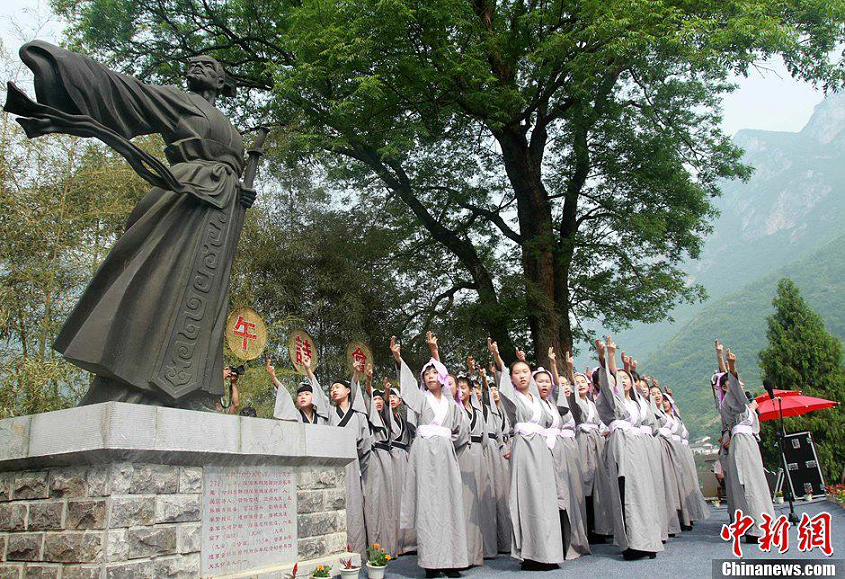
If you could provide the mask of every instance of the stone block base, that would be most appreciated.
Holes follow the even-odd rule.
[[[299,558],[299,576],[307,576],[318,564],[331,565],[337,574],[343,558],[361,559],[346,552],[345,465],[355,454],[354,440],[348,439],[343,430],[274,421],[114,403],[110,403],[28,417],[0,420],[0,578],[47,577],[59,579],[105,579],[181,577],[284,577]],[[312,443],[323,442],[312,457],[308,452],[309,435]],[[95,420],[94,428],[80,420]]]

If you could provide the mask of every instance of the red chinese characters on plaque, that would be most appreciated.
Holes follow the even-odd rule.
[[[237,467],[207,466],[204,470],[204,481],[201,570],[202,577],[232,574],[270,566],[288,564],[297,561],[297,521],[296,474],[289,467],[267,466],[249,466]]]
[[[298,373],[304,375],[306,374],[303,364],[304,359],[311,359],[310,365],[312,370],[316,369],[318,362],[318,356],[316,344],[311,336],[305,330],[297,329],[292,332],[288,341],[288,348],[291,361]]]
[[[233,354],[241,360],[253,360],[259,357],[265,348],[267,341],[267,328],[261,317],[251,308],[242,307],[231,312],[227,319],[226,332],[226,342]]]
[[[357,363],[361,363],[364,368],[372,364],[373,356],[369,347],[365,343],[353,341],[348,343],[347,348],[347,361],[351,369]]]

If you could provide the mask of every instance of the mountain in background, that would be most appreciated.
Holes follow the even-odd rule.
[[[702,284],[708,292],[710,302],[737,291],[745,285],[791,262],[806,256],[838,236],[842,230],[841,219],[845,214],[845,120],[845,94],[836,94],[819,104],[807,125],[798,133],[747,130],[739,131],[733,140],[745,150],[745,161],[756,169],[748,183],[731,181],[724,184],[716,205],[721,212],[698,260],[688,262],[683,269],[688,272],[691,281]],[[701,309],[702,304],[684,304],[672,311],[674,322],[649,325],[641,324],[619,335],[618,343],[627,344],[643,359],[655,351],[676,332],[679,324],[690,320]]]
[[[637,355],[643,370],[663,377],[686,406],[686,416],[694,416],[693,426],[698,434],[706,433],[708,423],[716,418],[711,406],[707,406],[706,416],[700,416],[710,397],[708,379],[714,368],[713,340],[718,337],[739,350],[745,382],[750,386],[760,383],[756,353],[765,346],[765,317],[769,314],[777,280],[785,275],[793,278],[836,335],[845,336],[841,323],[835,320],[845,305],[845,296],[840,285],[845,270],[836,253],[843,250],[845,204],[845,94],[835,94],[820,103],[806,126],[798,133],[751,130],[739,131],[733,140],[746,151],[744,161],[756,169],[748,182],[727,181],[716,204],[721,212],[698,260],[688,262],[684,267],[692,282],[703,284],[709,295],[705,304],[684,304],[672,310],[674,321],[651,325],[639,324],[615,338],[622,348]]]
[[[715,409],[709,379],[717,367],[713,340],[718,337],[737,354],[739,373],[747,389],[755,395],[762,393],[757,354],[767,346],[766,318],[773,313],[772,301],[775,296],[777,283],[782,277],[789,277],[795,281],[810,306],[822,316],[830,333],[845,340],[845,236],[842,235],[807,257],[792,263],[748,285],[738,292],[709,302],[644,364],[647,373],[652,368],[663,384],[669,385],[675,394],[685,421],[695,435],[718,433],[719,417]],[[795,384],[794,389],[801,389],[801,384]]]

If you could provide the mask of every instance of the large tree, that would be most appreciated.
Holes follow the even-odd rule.
[[[826,481],[832,484],[840,480],[843,473],[842,453],[845,448],[845,363],[841,341],[827,331],[824,321],[803,299],[798,288],[792,280],[785,278],[778,283],[777,294],[772,303],[775,311],[768,319],[768,346],[759,355],[762,377],[776,389],[801,390],[806,394],[839,402],[839,407],[800,418],[789,418],[784,421],[787,432],[811,431]],[[768,423],[764,429],[764,440],[771,441],[763,448],[771,465],[780,461],[778,445],[770,443],[776,440],[777,423]]]
[[[487,328],[507,355],[511,341],[507,328],[515,301],[527,319],[536,354],[553,345],[571,348],[578,320],[595,318],[610,328],[664,318],[674,301],[699,298],[702,289],[688,285],[677,265],[687,257],[696,257],[714,211],[711,203],[720,179],[748,176],[739,152],[720,131],[720,97],[734,88],[728,79],[777,54],[794,76],[834,87],[841,82],[841,68],[828,55],[843,40],[843,1],[797,0],[588,0],[584,1],[402,0],[54,0],[54,7],[69,20],[72,43],[145,78],[175,79],[180,59],[206,51],[220,59],[243,86],[259,90],[238,103],[244,117],[270,119],[287,129],[292,154],[319,160],[334,183],[359,188],[363,200],[385,208],[387,220],[400,203],[461,268],[462,276],[443,281],[444,300],[472,292]],[[515,292],[512,275],[523,285]]]

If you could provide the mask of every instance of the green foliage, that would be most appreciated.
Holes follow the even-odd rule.
[[[842,475],[842,454],[845,447],[845,371],[842,342],[829,333],[822,318],[804,300],[794,282],[786,278],[778,282],[777,295],[772,303],[776,311],[768,318],[768,347],[759,353],[762,376],[776,389],[800,390],[807,395],[840,402],[838,407],[802,417],[784,419],[787,432],[811,431],[816,445],[818,457],[827,481],[836,481]],[[762,434],[770,440],[775,440],[777,423],[769,423]],[[779,456],[772,445],[766,445],[769,460],[776,465]]]
[[[612,328],[664,318],[673,302],[701,298],[701,287],[689,287],[677,265],[688,256],[697,257],[714,211],[711,201],[720,179],[748,177],[738,150],[720,131],[720,97],[734,88],[726,79],[773,55],[781,55],[794,76],[836,88],[842,81],[842,69],[827,56],[843,39],[844,2],[797,0],[673,1],[659,0],[599,0],[541,3],[439,0],[342,0],[201,2],[197,0],[53,0],[58,12],[69,19],[71,43],[145,77],[175,80],[178,59],[208,51],[227,65],[242,85],[267,91],[266,98],[245,97],[232,108],[244,118],[265,117],[286,128],[286,149],[294,158],[319,162],[332,186],[359,190],[362,201],[383,209],[380,222],[422,228],[447,252],[448,262],[439,266],[461,277],[441,280],[440,291],[483,308],[488,330],[499,333],[513,317],[528,320],[535,348],[572,341],[571,322],[593,318]]]

